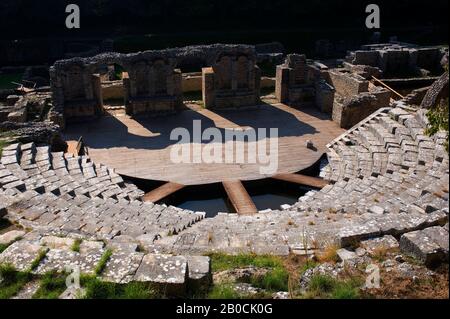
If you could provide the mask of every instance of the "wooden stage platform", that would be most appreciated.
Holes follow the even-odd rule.
[[[81,135],[89,151],[89,155],[95,163],[102,163],[115,169],[117,173],[136,178],[172,182],[166,189],[160,189],[157,198],[176,185],[197,185],[239,180],[256,180],[277,175],[293,173],[309,167],[320,159],[324,152],[326,144],[344,132],[329,117],[311,108],[296,109],[279,103],[274,103],[246,109],[221,111],[201,109],[188,109],[174,115],[152,118],[131,118],[124,114],[109,115],[93,121],[69,124],[64,134],[65,140],[77,140]],[[202,130],[217,127],[223,135],[227,129],[267,129],[267,135],[270,128],[278,128],[278,156],[272,158],[271,163],[279,168],[270,175],[260,171],[260,167],[267,167],[268,163],[260,160],[255,163],[174,163],[170,156],[172,147],[179,139],[171,140],[170,136],[174,128],[184,128],[193,136],[193,120],[200,120]],[[225,143],[212,144],[206,141],[199,143],[188,142],[190,150],[194,150],[194,159],[199,159],[199,154],[207,147],[217,146],[225,151]],[[306,140],[313,141],[316,151],[306,148]],[[244,141],[245,159],[250,146],[256,146]],[[267,151],[270,146],[266,142]]]

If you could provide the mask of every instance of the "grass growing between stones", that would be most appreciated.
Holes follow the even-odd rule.
[[[39,252],[38,256],[35,258],[30,266],[30,272],[36,269],[44,258],[45,258],[48,251],[48,249],[41,249]]]
[[[242,268],[252,266],[262,268],[278,268],[283,267],[283,262],[281,258],[276,256],[264,255],[259,256],[252,254],[242,254],[234,256],[227,255],[223,254],[212,254],[208,256],[211,258],[212,271],[214,272],[232,269],[238,268]]]
[[[163,296],[157,292],[151,284],[147,283],[134,282],[126,284],[119,284],[101,281],[94,276],[82,276],[81,281],[81,286],[86,289],[85,299],[149,299],[162,298]]]
[[[7,299],[11,298],[17,294],[23,287],[26,283],[30,281],[32,276],[29,272],[18,272],[13,266],[9,265],[0,265],[0,276],[1,280],[0,285],[0,299]]]
[[[331,262],[337,262],[338,260],[337,250],[340,248],[337,245],[333,244],[328,244],[321,252],[316,255],[317,259],[320,263]]]
[[[17,238],[11,242],[10,242],[6,244],[0,244],[0,255],[3,252],[10,246],[15,242],[19,241],[23,238],[21,237],[19,237]]]
[[[289,291],[289,274],[285,268],[277,267],[268,272],[267,274],[260,278],[252,278],[250,282],[252,286],[263,289],[267,291],[273,292],[282,291]]]
[[[316,298],[325,299],[355,299],[360,298],[360,288],[362,283],[360,279],[356,277],[349,278],[345,280],[336,279],[326,275],[316,275],[311,278],[308,292],[302,297],[312,299]]]
[[[235,291],[232,284],[228,283],[224,284],[222,284],[214,285],[208,295],[208,299],[241,299],[244,297],[239,294],[239,293]]]
[[[94,271],[96,275],[97,275],[101,274],[105,267],[112,254],[112,250],[110,249],[109,249],[105,251],[97,265]]]
[[[66,275],[62,274],[58,274],[54,272],[51,272],[44,275],[40,281],[40,287],[33,296],[33,299],[57,299],[65,291],[66,287]]]
[[[80,239],[75,239],[75,240],[71,248],[72,251],[76,252],[80,252],[80,246],[82,242],[82,240]]]
[[[270,270],[266,274],[260,277],[251,277],[248,282],[253,287],[262,289],[266,292],[261,295],[249,296],[243,296],[234,290],[232,284],[229,283],[217,284],[212,287],[207,298],[216,299],[255,298],[264,298],[268,294],[280,291],[289,291],[289,273],[285,267],[282,258],[275,256],[265,255],[259,256],[251,254],[241,254],[236,256],[232,256],[223,254],[211,254],[210,257],[213,272],[218,272],[233,269],[250,267],[265,268]]]

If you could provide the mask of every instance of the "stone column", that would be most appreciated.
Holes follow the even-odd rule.
[[[102,90],[101,79],[100,74],[93,74],[92,76],[92,80],[93,88],[94,98],[96,102],[95,107],[95,114],[99,115],[103,113],[103,99]]]
[[[276,82],[275,93],[276,97],[279,102],[284,103],[288,102],[289,96],[289,74],[290,69],[282,65],[278,65],[276,69]]]
[[[215,102],[214,77],[215,75],[212,67],[207,67],[209,68],[203,68],[202,71],[202,91],[204,107],[206,108],[210,108],[214,107]]]

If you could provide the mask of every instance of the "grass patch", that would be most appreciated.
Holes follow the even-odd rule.
[[[3,279],[0,283],[0,299],[9,299],[16,295],[23,287],[26,283],[30,281],[32,277],[29,272],[18,272],[13,266],[9,265],[0,265],[0,277]]]
[[[315,261],[311,260],[307,260],[300,269],[300,275],[303,275],[307,270],[312,269],[319,265],[320,264]]]
[[[328,244],[321,252],[317,253],[317,259],[320,263],[331,262],[337,262],[338,260],[337,250],[340,248],[337,245],[333,244]]]
[[[216,253],[218,254],[210,254],[209,257],[211,258],[212,270],[214,272],[232,269],[237,268],[242,268],[252,266],[262,268],[278,268],[283,267],[282,259],[276,256],[262,255],[260,256],[252,254],[242,254],[233,256],[222,254]]]
[[[326,275],[314,275],[311,279],[308,292],[306,294],[306,298],[338,299],[355,299],[361,297],[359,292],[361,285],[361,281],[359,278],[353,277],[346,280],[339,280]]]
[[[208,295],[208,299],[241,299],[242,297],[240,294],[235,291],[232,285],[233,284],[218,284],[220,285],[215,285],[211,290]]]
[[[95,271],[95,275],[100,275],[103,271],[106,266],[106,265],[112,254],[112,251],[113,250],[109,249],[105,251],[96,267],[95,268],[94,273]]]
[[[425,132],[428,136],[432,136],[441,130],[447,132],[447,140],[445,146],[448,153],[449,149],[449,115],[448,117],[449,111],[449,102],[448,98],[440,101],[439,105],[434,108],[430,109],[427,113],[427,117],[429,121],[428,127],[427,127]]]
[[[45,258],[48,251],[48,249],[41,249],[38,255],[33,261],[30,267],[30,272],[36,269],[44,258]]]
[[[389,251],[389,249],[388,247],[380,246],[375,248],[374,248],[372,252],[371,253],[372,258],[379,262],[382,262],[386,260],[387,255]]]
[[[63,274],[58,274],[54,272],[49,272],[44,275],[40,281],[40,287],[33,296],[33,299],[56,299],[67,289],[66,282],[66,276]]]
[[[281,258],[277,256],[273,256],[265,255],[259,256],[251,254],[242,254],[235,256],[220,254],[212,254],[210,255],[213,272],[223,271],[225,270],[249,267],[265,268],[270,269],[264,276],[250,278],[249,283],[254,287],[263,289],[269,292],[284,291],[289,291],[289,272],[287,271]],[[217,298],[234,299],[238,294],[234,291],[232,286],[225,284],[215,285],[209,293],[209,297],[214,299]]]
[[[4,251],[9,247],[9,244],[0,244],[0,254]]]
[[[285,268],[278,267],[266,273],[263,277],[257,278],[252,278],[250,284],[255,287],[260,288],[265,290],[274,292],[281,291],[289,291],[289,274]]]
[[[93,276],[81,276],[81,286],[86,289],[85,299],[148,299],[161,298],[162,296],[158,294],[152,285],[147,283],[133,282],[128,284],[122,285],[108,282],[104,282]]]
[[[0,255],[3,252],[10,246],[14,243],[23,239],[22,237],[19,237],[17,238],[11,242],[7,244],[0,244]]]
[[[10,82],[13,82],[20,83],[21,79],[22,81],[23,74],[21,73],[13,73],[11,74],[0,74],[0,89],[13,89],[17,87],[18,86]]]
[[[77,238],[74,242],[72,246],[71,245],[71,250],[75,252],[80,252],[80,246],[82,242],[82,240]]]

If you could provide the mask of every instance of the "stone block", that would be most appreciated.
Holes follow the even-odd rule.
[[[25,271],[29,270],[34,260],[38,257],[40,252],[43,248],[39,245],[27,241],[21,240],[23,241],[18,241],[10,245],[0,256],[0,264],[9,264],[13,266],[16,270],[21,271]]]
[[[11,243],[12,242],[17,240],[25,235],[25,231],[17,230],[13,230],[1,235],[0,236],[0,244],[6,245]]]
[[[189,289],[193,291],[197,291],[200,289],[206,289],[210,284],[212,279],[211,268],[211,261],[209,257],[205,256],[186,256],[188,267],[189,274],[188,275],[188,285]]]
[[[426,231],[415,231],[403,235],[400,240],[400,248],[403,253],[410,255],[416,258],[427,266],[432,267],[438,265],[442,262],[448,260],[448,231],[445,235],[445,231],[440,227],[432,227]],[[437,240],[438,236],[443,236],[442,241],[447,240],[445,245],[441,246],[441,240]]]
[[[188,275],[187,262],[186,258],[182,256],[177,256],[154,254],[146,254],[144,257],[134,277],[135,281],[152,283],[169,295],[181,296],[185,294]]]

